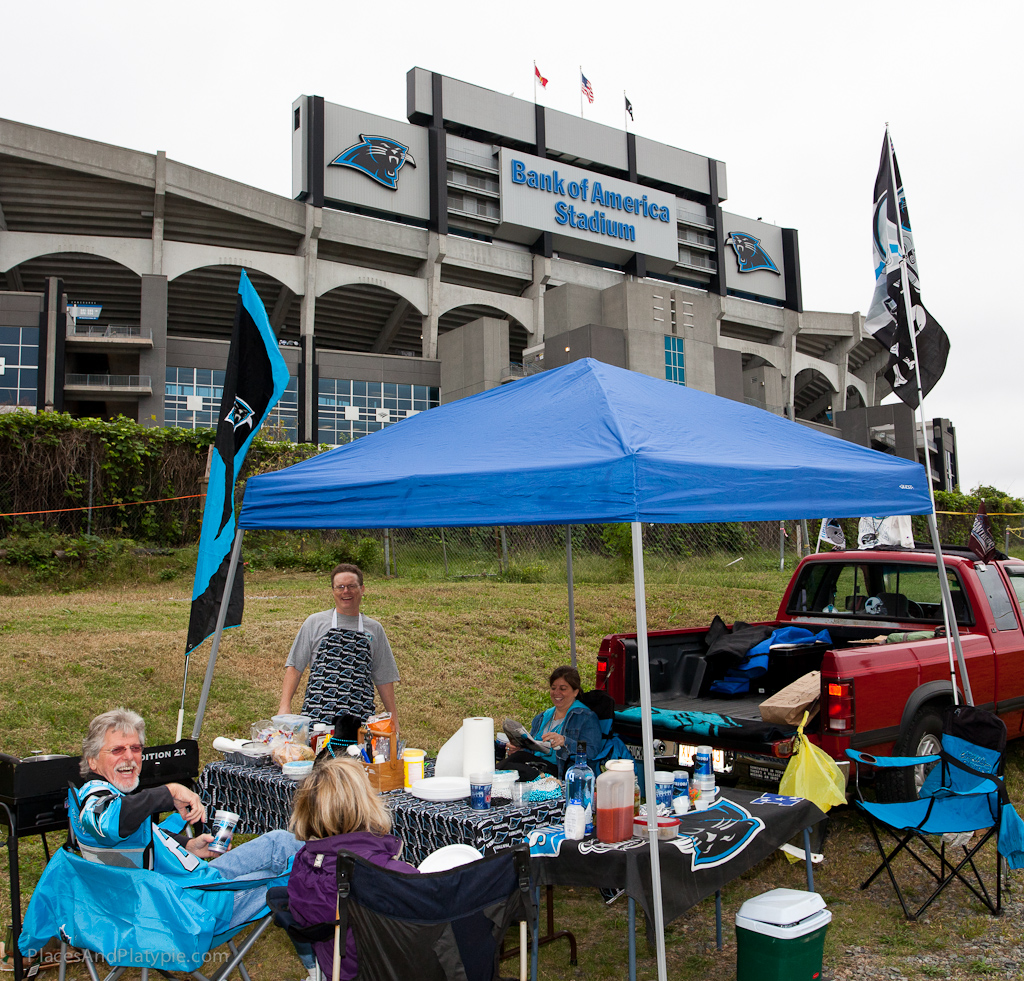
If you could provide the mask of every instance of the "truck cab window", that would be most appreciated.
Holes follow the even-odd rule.
[[[1024,566],[1012,566],[1006,568],[1010,583],[1016,597],[1018,606],[1022,614],[1024,614]]]
[[[998,630],[1012,630],[1017,628],[1017,619],[1009,596],[997,569],[994,565],[983,565],[977,562],[975,567],[989,601],[995,623]]]

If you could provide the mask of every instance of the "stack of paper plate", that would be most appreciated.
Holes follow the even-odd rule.
[[[416,781],[411,784],[410,793],[418,798],[429,801],[450,801],[465,798],[470,795],[470,786],[468,778],[450,776],[448,777],[431,777]]]

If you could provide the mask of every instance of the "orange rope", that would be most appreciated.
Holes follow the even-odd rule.
[[[154,503],[158,503],[196,498],[203,496],[198,494],[146,501],[126,502],[122,504],[93,505],[92,509],[123,507]],[[37,511],[6,513],[0,513],[0,517],[24,516],[48,513],[60,513],[76,511],[86,511],[90,510],[89,506],[72,508],[41,510]]]

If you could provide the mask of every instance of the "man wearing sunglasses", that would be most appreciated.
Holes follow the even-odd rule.
[[[310,669],[301,713],[316,721],[331,724],[338,715],[350,714],[363,721],[375,712],[374,687],[379,694],[384,707],[391,714],[397,733],[398,725],[394,688],[399,676],[392,650],[382,624],[359,611],[365,593],[362,570],[356,565],[346,563],[337,566],[330,575],[334,608],[309,616],[298,632],[286,662],[279,713],[290,714],[292,700],[304,670]]]
[[[93,718],[84,741],[80,773],[87,780],[80,789],[69,791],[69,819],[84,855],[99,863],[123,866],[129,864],[171,876],[190,879],[190,884],[222,881],[228,879],[285,876],[302,844],[288,831],[274,830],[219,855],[208,848],[213,835],[186,836],[185,826],[205,821],[207,811],[196,793],[178,783],[138,790],[145,736],[145,722],[137,713],[120,707]],[[194,898],[218,918],[234,926],[254,918],[264,907],[267,882],[255,888],[232,891],[194,891]],[[308,969],[312,964],[310,951],[299,951]],[[173,811],[178,813],[159,823],[159,814]]]

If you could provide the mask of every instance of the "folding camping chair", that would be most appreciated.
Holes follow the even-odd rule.
[[[615,701],[606,691],[596,689],[588,692],[581,691],[577,697],[580,702],[595,713],[599,721],[603,740],[602,745],[594,752],[589,752],[588,756],[600,764],[610,759],[632,758],[628,748],[621,738],[612,732],[614,719]]]
[[[945,711],[940,754],[917,757],[879,757],[849,749],[846,754],[856,763],[856,804],[865,814],[882,862],[859,888],[866,889],[884,869],[888,875],[908,921],[917,919],[952,881],[964,884],[994,916],[1001,912],[1002,854],[1014,869],[1024,866],[1020,818],[1008,800],[1003,773],[1006,733],[1005,724],[992,713],[969,706],[951,706]],[[895,803],[877,803],[865,800],[860,789],[860,765],[887,768],[926,766],[933,763],[915,800]],[[911,857],[937,884],[918,909],[911,911],[892,864],[902,853]],[[994,901],[975,861],[981,850],[994,836],[998,836]],[[949,846],[943,837],[937,846],[930,836],[958,835],[984,831],[976,842],[971,838],[966,844]],[[897,844],[887,851],[878,833],[880,828]],[[961,847],[963,858],[949,857],[946,850]]]
[[[229,954],[208,981],[220,981],[237,969],[244,981],[250,981],[242,960],[273,919],[267,907],[255,918],[232,928],[228,926],[234,891],[260,885],[258,880],[244,879],[185,886],[179,880],[148,869],[91,861],[76,854],[67,844],[48,863],[32,897],[18,943],[23,952],[43,948],[54,936],[61,940],[60,980],[64,978],[69,946],[86,951],[85,964],[92,981],[100,981],[94,961],[102,958],[112,969],[104,981],[114,981],[127,967],[141,968],[142,980],[147,981],[150,969],[169,979],[173,972],[185,972],[200,981],[208,980],[201,970],[213,950],[226,944]],[[194,892],[199,889],[226,893],[220,916],[196,900]],[[237,946],[233,938],[248,927],[252,929]]]
[[[531,892],[528,848],[523,844],[509,851],[442,872],[414,874],[386,870],[348,852],[339,852],[335,865],[339,918],[328,923],[299,927],[288,910],[286,887],[270,889],[267,896],[277,922],[296,940],[313,944],[339,937],[343,946],[349,926],[355,932],[359,981],[444,981],[457,977],[472,981],[491,981],[498,977],[499,951],[507,927],[523,919],[535,930],[535,908]],[[323,866],[329,875],[331,860],[329,856]]]

